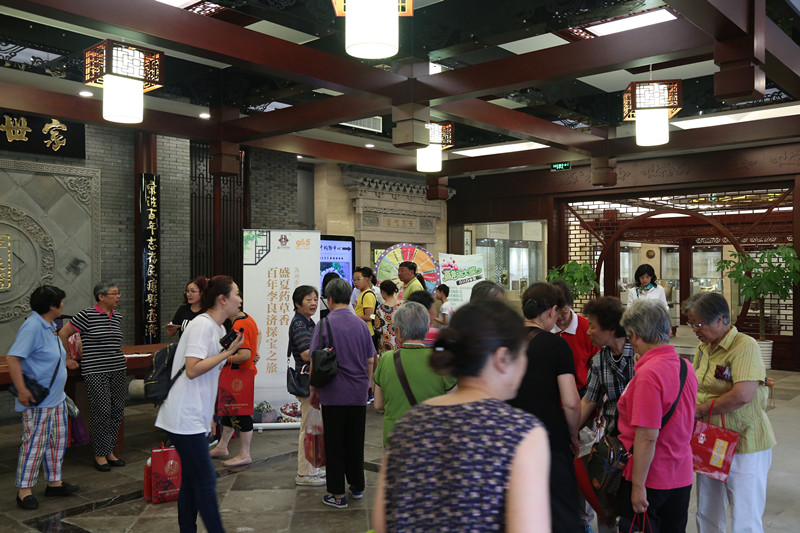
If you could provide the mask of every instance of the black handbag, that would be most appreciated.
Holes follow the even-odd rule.
[[[310,385],[316,387],[323,387],[333,380],[337,373],[339,368],[334,347],[334,341],[327,316],[324,320],[328,334],[328,343],[331,347],[314,350],[311,355],[312,360],[310,378]],[[320,346],[324,345],[323,333],[320,334]]]
[[[302,366],[298,372],[293,366],[293,362],[291,355],[291,338],[287,350],[287,391],[296,397],[305,398],[310,396],[310,389],[308,364]]]
[[[34,401],[32,405],[40,405],[48,396],[51,388],[57,375],[60,363],[61,363],[60,354],[60,349],[59,351],[59,359],[56,366],[48,387],[45,387],[41,385],[33,379],[23,374],[25,386],[34,397]],[[13,383],[9,386],[8,390],[14,397],[18,397],[18,391]]]

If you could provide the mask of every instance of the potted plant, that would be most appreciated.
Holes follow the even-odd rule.
[[[555,279],[562,279],[571,287],[574,297],[578,298],[585,297],[591,297],[594,293],[600,289],[594,269],[587,263],[579,263],[575,260],[552,269],[548,271],[547,276],[548,281]]]
[[[762,347],[762,356],[769,369],[771,358],[772,341],[766,341],[765,298],[771,294],[785,300],[791,296],[793,288],[800,280],[800,260],[790,244],[782,244],[776,247],[769,248],[748,254],[731,252],[731,259],[720,260],[717,264],[717,272],[727,272],[727,276],[738,285],[740,295],[745,301],[758,302],[759,314],[759,340]],[[769,357],[765,356],[764,348],[769,350]]]

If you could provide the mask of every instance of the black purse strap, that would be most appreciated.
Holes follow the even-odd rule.
[[[677,407],[679,401],[686,381],[688,371],[686,362],[684,358],[680,357],[681,366],[680,373],[680,386],[679,391],[677,397],[675,401],[672,405],[670,409],[662,418],[661,425],[661,430],[667,424]]]
[[[399,381],[409,402],[412,407],[416,405],[417,401],[410,388],[402,363],[400,355],[400,349],[396,349],[393,354],[393,358],[396,371]]]
[[[61,349],[63,348],[63,344],[58,336],[57,339],[57,343],[59,346],[59,357],[55,366],[55,368],[48,388],[51,389],[56,378],[60,367],[61,359]],[[67,353],[65,348],[65,358]]]
[[[327,329],[330,348],[334,348],[335,351],[335,346],[333,337],[329,322],[329,318],[327,316],[324,320]]]

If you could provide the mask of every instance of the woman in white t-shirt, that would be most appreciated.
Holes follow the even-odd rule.
[[[209,281],[201,300],[205,312],[190,322],[181,337],[172,366],[173,378],[185,364],[185,370],[174,383],[165,402],[161,405],[155,425],[167,432],[181,459],[181,486],[178,501],[178,518],[180,531],[195,531],[198,510],[208,533],[224,532],[216,498],[216,474],[209,454],[207,436],[213,416],[220,371],[225,361],[236,353],[245,338],[240,334],[224,351],[219,341],[225,334],[224,322],[237,316],[242,302],[238,287],[229,276],[216,276]]]
[[[668,305],[664,288],[656,283],[657,279],[655,272],[652,266],[648,264],[642,264],[637,269],[634,275],[635,279],[635,285],[628,290],[628,294],[627,307],[631,307],[634,301],[638,299],[652,299],[661,301],[667,309]]]

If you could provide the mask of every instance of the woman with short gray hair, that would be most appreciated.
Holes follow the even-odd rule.
[[[694,357],[694,366],[699,380],[696,413],[697,418],[708,417],[713,403],[712,424],[721,425],[721,415],[725,415],[725,425],[740,434],[727,481],[723,482],[700,475],[696,476],[697,512],[696,517],[698,533],[724,533],[726,529],[726,500],[731,507],[732,531],[763,532],[762,518],[766,501],[767,478],[772,458],[772,449],[776,443],[772,427],[766,414],[768,392],[764,384],[766,371],[755,339],[739,332],[730,322],[730,313],[727,301],[721,294],[707,292],[694,295],[684,305],[683,310],[700,342]]]
[[[693,474],[692,452],[690,443],[694,420],[697,380],[691,366],[681,359],[672,345],[668,344],[671,324],[668,311],[659,300],[639,299],[625,311],[620,321],[636,353],[633,379],[629,383],[618,403],[618,419],[619,439],[625,447],[633,453],[626,466],[618,494],[621,519],[620,530],[628,531],[635,513],[645,513],[654,531],[665,533],[685,532]]]
[[[430,322],[428,310],[421,304],[416,302],[405,302],[395,312],[393,322],[400,349],[385,352],[379,361],[374,375],[375,387],[375,410],[385,409],[383,428],[384,447],[396,422],[415,404],[436,396],[442,395],[457,385],[456,378],[437,375],[430,366],[429,361],[433,350],[423,344]],[[397,369],[402,369],[408,389],[407,393]]]
[[[490,280],[483,280],[474,285],[471,291],[470,302],[484,300],[492,300],[505,301],[505,289],[502,285]]]

